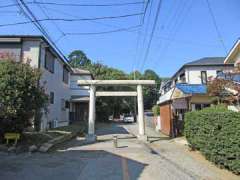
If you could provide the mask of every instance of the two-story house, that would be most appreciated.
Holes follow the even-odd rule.
[[[71,122],[82,121],[88,121],[89,95],[89,87],[87,86],[78,86],[77,83],[78,80],[91,80],[95,78],[93,76],[89,71],[77,68],[73,68],[71,73],[70,80],[70,95],[71,93],[70,102],[70,120]]]
[[[160,93],[160,97],[158,103],[160,107],[161,127],[161,131],[166,134],[175,136],[181,133],[182,126],[185,112],[191,110],[198,110],[208,106],[215,100],[207,95],[207,87],[206,85],[208,81],[216,77],[220,72],[225,71],[231,71],[233,68],[233,64],[224,64],[224,57],[208,57],[193,61],[183,65],[171,78],[171,79],[161,85]]]
[[[49,95],[49,102],[48,113],[43,115],[41,121],[41,129],[44,130],[51,127],[55,127],[68,125],[70,121],[70,117],[69,117],[72,104],[72,97],[77,94],[87,97],[88,95],[88,89],[86,88],[83,90],[77,90],[72,87],[77,86],[73,79],[82,79],[86,78],[86,74],[88,74],[87,78],[92,78],[92,75],[87,71],[83,74],[79,73],[69,65],[66,59],[60,55],[50,43],[43,36],[25,35],[10,35],[8,36],[0,36],[0,60],[3,59],[10,58],[23,63],[29,62],[33,68],[38,68],[42,71],[42,76],[39,83],[45,88],[45,92]]]

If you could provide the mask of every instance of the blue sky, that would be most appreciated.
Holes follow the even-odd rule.
[[[93,35],[66,36],[61,38],[56,44],[66,56],[73,50],[80,49],[84,51],[93,61],[99,61],[107,65],[121,69],[127,72],[131,71],[135,68],[142,71],[146,69],[153,69],[161,76],[165,77],[170,76],[185,63],[199,58],[211,56],[225,56],[226,52],[222,44],[223,41],[228,52],[240,35],[240,15],[239,10],[240,4],[240,0],[209,0],[222,40],[218,36],[211,16],[208,8],[206,0],[163,0],[158,21],[156,30],[148,57],[143,65],[143,59],[150,35],[157,6],[158,0],[152,0],[151,14],[149,19],[150,5],[147,12],[144,25],[140,28],[126,32],[121,32],[109,34]],[[46,28],[52,39],[57,40],[62,35],[61,31],[65,32],[95,32],[108,31],[139,25],[141,16],[118,19],[93,21],[71,22],[42,22],[42,25]],[[116,7],[75,7],[61,6],[41,5],[48,16],[52,18],[65,18],[113,16],[136,13],[142,12],[143,6],[142,4]],[[19,22],[28,20],[20,12],[19,14],[17,7],[11,7],[7,8],[0,8],[0,24]],[[40,34],[32,24],[5,27],[0,27],[0,34]],[[142,0],[106,0],[102,1],[98,0],[83,0],[79,1],[75,0],[64,1],[56,0],[37,0],[41,2],[76,3],[97,4],[136,2]],[[41,10],[39,6],[30,4],[29,6],[34,13],[39,19],[47,17]],[[0,0],[0,6],[9,4],[13,4],[14,1],[8,0]]]

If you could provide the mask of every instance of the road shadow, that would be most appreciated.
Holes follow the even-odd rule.
[[[65,179],[74,180],[97,180],[102,179],[107,180],[138,179],[143,170],[147,165],[131,159],[121,156],[102,150],[66,150],[64,151],[57,151],[53,153],[47,154],[36,153],[30,156],[18,156],[14,157],[1,159],[0,166],[0,179],[9,180],[17,180],[21,179],[28,180],[67,180]]]

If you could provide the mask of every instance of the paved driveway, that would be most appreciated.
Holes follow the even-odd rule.
[[[206,179],[217,179],[214,173],[209,173],[207,170],[205,174],[200,174],[201,170],[190,170],[181,166],[177,163],[161,154],[159,150],[153,150],[149,144],[140,143],[129,131],[133,133],[136,129],[136,125],[126,125],[107,124],[101,125],[97,131],[99,142],[92,144],[86,144],[83,138],[76,138],[58,147],[50,153],[46,154],[36,153],[31,155],[29,154],[14,155],[0,154],[0,179],[3,180],[89,180],[116,180],[130,180],[141,179],[148,180],[155,179],[171,180]],[[118,148],[113,148],[112,135],[118,135]]]

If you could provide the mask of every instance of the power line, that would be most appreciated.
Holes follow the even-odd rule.
[[[145,33],[143,35],[143,39],[142,48],[144,49],[145,42],[146,42],[148,34],[147,35],[150,25],[149,27],[150,23],[150,19],[152,12],[153,3],[151,0],[150,8],[148,16],[147,20],[148,18],[148,21],[146,26]],[[144,50],[143,51],[142,49],[140,56],[140,58],[143,56],[144,52]]]
[[[16,14],[20,12],[19,11],[15,11],[8,10],[4,11],[0,11],[1,14],[7,13],[5,14],[10,13],[11,14],[12,13]]]
[[[148,0],[146,3],[145,10],[144,8],[144,13],[142,18],[142,22],[144,25],[144,22],[147,10],[149,6],[150,0]],[[144,1],[143,2],[144,4]],[[151,0],[151,2],[152,2],[152,1]]]
[[[141,2],[143,1],[136,2],[122,3],[103,4],[88,4],[72,3],[62,3],[48,2],[44,2],[35,1],[31,2],[25,2],[25,4],[31,4],[29,5],[34,4],[32,5],[37,4],[47,5],[58,6],[66,6],[83,7],[109,7],[118,6],[122,6],[137,5],[145,3],[145,1]],[[9,4],[0,6],[0,8],[14,7],[19,5],[16,3],[14,4]]]
[[[86,7],[101,7],[116,6],[122,6],[135,5],[141,4],[145,3],[141,1],[136,2],[120,3],[104,4],[87,4],[71,3],[63,3],[47,2],[41,2],[35,1],[31,3],[36,4],[43,4],[47,5],[62,6],[72,6],[77,7],[75,6]]]
[[[78,18],[82,18],[82,17],[75,15],[62,11],[58,9],[54,9],[52,8],[46,7],[46,9],[53,11],[57,13],[65,15],[71,17]],[[99,24],[104,26],[107,27],[120,28],[120,26],[112,25],[113,24],[108,24],[98,21],[88,21],[91,23]],[[130,30],[127,32],[132,32]]]
[[[68,36],[72,36],[87,35],[97,35],[108,34],[115,33],[119,32],[128,31],[132,29],[134,29],[142,26],[140,25],[135,25],[137,26],[133,26],[126,28],[121,28],[114,30],[107,31],[97,32],[67,32],[61,35],[55,42],[55,43],[61,40],[63,37]]]
[[[11,26],[17,25],[28,24],[36,22],[49,21],[62,21],[67,22],[84,21],[91,21],[107,19],[117,19],[130,17],[142,15],[144,13],[137,13],[133,14],[129,14],[117,16],[107,16],[101,17],[85,18],[72,19],[56,18],[50,18],[36,19],[28,21],[19,22],[13,23],[4,24],[0,24],[0,27]]]
[[[1,5],[0,8],[15,7],[19,5],[17,4],[9,4],[5,5]]]
[[[138,50],[139,48],[139,44],[141,36],[140,37],[141,33],[141,29],[139,29],[138,32],[137,39],[136,48],[135,55],[132,68],[134,73],[134,81],[136,77],[135,74],[136,67],[135,65],[137,57]],[[143,13],[142,18],[140,18],[140,24],[142,24],[143,26],[145,17],[147,10],[149,1],[148,1],[145,7],[145,9],[143,4],[142,9],[143,10],[144,10],[144,15]]]
[[[157,23],[159,17],[162,1],[163,0],[159,0],[159,1],[156,14],[154,21],[152,30],[150,36],[150,38],[147,48],[143,61],[142,66],[141,65],[140,70],[142,70],[148,57],[148,56],[150,49],[153,37],[154,34],[156,29]]]
[[[56,45],[53,40],[52,40],[50,36],[39,22],[38,22],[36,17],[25,3],[23,0],[19,0],[20,2],[20,3],[16,0],[17,3],[19,8],[20,8],[26,17],[32,21],[33,21],[33,23],[43,35],[50,43],[61,56],[66,60],[67,60],[67,59],[63,53],[61,51]]]
[[[44,5],[38,4],[37,5],[44,15],[49,19],[50,19],[50,18],[43,7],[42,6]],[[55,21],[51,21],[61,34],[64,36],[65,34]]]
[[[208,43],[198,42],[186,40],[179,40],[173,39],[169,37],[159,36],[155,34],[154,37],[160,39],[167,41],[173,41],[179,43],[190,45],[194,45],[203,46],[201,45],[208,46],[216,46],[216,45]],[[71,17],[78,18],[83,18],[66,12],[65,12],[58,9],[51,8],[47,7],[44,8],[55,12],[61,14]],[[108,24],[103,22],[97,21],[89,21],[90,23],[99,24],[106,27],[121,28],[121,27],[112,24]],[[151,7],[153,3],[152,2],[154,1],[149,1],[150,3],[149,10],[149,14],[147,19],[149,19],[150,15],[150,14],[152,7]],[[144,34],[140,32],[140,35],[145,37],[150,35],[146,33]],[[135,35],[135,32],[130,30],[125,31],[129,33],[134,33]]]
[[[126,28],[122,28],[114,30],[99,32],[87,32],[83,33],[85,32],[80,33],[82,32],[78,33],[80,32],[74,33],[67,33],[67,32],[64,34],[69,35],[93,35],[106,34],[118,32],[125,31],[129,31],[127,30],[134,29],[140,27],[141,27],[141,25],[138,25],[134,26]]]
[[[179,11],[175,13],[172,20],[174,22],[173,24],[172,31],[170,31],[169,36],[170,41],[169,41],[164,45],[166,46],[161,46],[164,48],[158,50],[160,53],[159,52],[159,57],[154,61],[152,61],[156,64],[157,64],[157,60],[160,59],[161,53],[159,50],[162,50],[162,55],[163,53],[162,57],[166,57],[165,56],[170,46],[178,32],[181,28],[181,26],[184,22],[186,18],[183,17],[189,12],[190,12],[191,9],[193,4],[193,0],[189,2],[191,3],[190,4],[188,8],[187,5],[186,7],[187,1],[184,1],[183,6],[182,5],[183,9],[179,8]],[[175,23],[173,20],[176,19]],[[184,15],[185,10],[186,12]]]
[[[209,1],[207,0],[206,0],[210,15],[211,15],[215,29],[217,33],[219,39],[226,54],[227,54],[227,49],[224,42],[220,31],[217,24],[216,19],[215,17]]]
[[[122,28],[118,26],[114,25],[107,24],[102,22],[94,21],[90,21],[88,22],[104,25],[106,27],[113,27],[118,29],[108,31],[98,32],[92,32],[88,33],[90,32],[76,33],[66,33],[65,35],[61,35],[55,42],[55,43],[60,41],[61,39],[67,35],[93,35],[104,34],[108,34],[118,32],[124,31],[134,33],[135,30],[131,30],[138,27],[141,27],[142,25],[140,21],[140,25],[133,26],[126,28]],[[47,7],[45,8],[67,16],[77,18],[83,18],[60,10]]]

